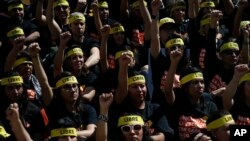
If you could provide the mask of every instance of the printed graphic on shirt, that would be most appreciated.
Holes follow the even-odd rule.
[[[116,68],[115,61],[115,56],[110,54],[109,56],[108,54],[107,61],[108,59],[109,68],[111,69],[115,69]]]
[[[248,117],[243,116],[239,115],[236,120],[236,125],[250,125],[250,118]]]
[[[205,129],[206,127],[206,122],[205,118],[194,118],[190,116],[184,116],[184,115],[179,118],[179,135],[182,141],[183,140],[190,138],[191,135],[195,133],[200,133],[202,129]]]
[[[209,84],[208,87],[209,92],[211,92],[215,90],[219,90],[218,89],[226,86],[226,83],[222,81],[222,79],[217,73],[212,79]]]

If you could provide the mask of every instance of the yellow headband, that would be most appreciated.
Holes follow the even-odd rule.
[[[123,116],[119,118],[118,123],[118,127],[125,125],[133,125],[137,124],[144,125],[144,122],[141,116],[133,115],[129,115],[131,116]]]
[[[200,6],[200,8],[212,7],[216,7],[215,6],[214,2],[202,2]]]
[[[139,1],[136,1],[130,5],[130,8],[133,9],[138,9],[139,7]],[[145,7],[147,7],[147,2],[145,1],[143,1]]]
[[[243,76],[241,78],[239,82],[239,86],[242,82],[246,81],[249,81],[250,79],[250,73],[248,73]]]
[[[220,48],[220,52],[223,52],[225,50],[237,50],[238,52],[239,48],[239,47],[237,43],[233,42],[227,42],[229,43],[224,43]]]
[[[195,72],[197,73],[192,73],[185,76],[180,80],[181,85],[185,84],[186,83],[195,79],[203,79],[203,74],[200,72]]]
[[[0,135],[4,137],[5,138],[9,137],[11,135],[9,134],[5,131],[5,130],[3,126],[0,126]]]
[[[159,27],[161,27],[163,24],[168,23],[175,23],[175,21],[171,18],[168,17],[161,19],[159,23]]]
[[[8,6],[8,11],[12,11],[10,10],[18,8],[24,9],[24,7],[22,3],[13,3],[15,4],[10,4],[12,5]]]
[[[69,6],[69,4],[67,0],[57,0],[57,1],[53,3],[53,8],[60,6]]]
[[[134,57],[134,55],[132,51],[128,50],[122,50],[124,51],[120,51],[115,54],[115,60],[119,59],[123,53],[129,53],[127,54],[131,55],[131,57]]]
[[[64,77],[57,81],[56,86],[56,88],[58,88],[64,85],[68,84],[72,84],[77,83],[78,85],[78,82],[75,76],[67,76],[69,77]]]
[[[1,79],[1,85],[5,85],[16,84],[23,84],[23,80],[21,76],[11,76],[13,77],[8,77]]]
[[[122,26],[119,26],[111,28],[109,35],[110,34],[114,34],[120,32],[125,32],[124,27]]]
[[[22,28],[17,27],[13,29],[7,33],[7,36],[8,38],[13,37],[19,35],[24,35],[24,32]]]
[[[58,128],[60,129],[55,129],[51,130],[51,138],[58,137],[68,136],[72,136],[76,137],[77,136],[77,132],[75,128]]]
[[[128,80],[128,85],[131,85],[135,83],[145,83],[145,77],[142,75],[137,75],[135,76],[129,77]]]
[[[226,124],[234,124],[235,123],[231,115],[226,115],[222,117],[214,121],[213,121],[207,125],[207,130],[210,131],[218,128]]]
[[[202,27],[203,26],[211,23],[211,18],[209,16],[208,18],[202,19],[200,22],[200,27]]]
[[[240,26],[240,28],[244,28],[248,25],[250,24],[250,21],[241,21]]]
[[[108,8],[108,3],[105,1],[101,1],[103,2],[98,2],[98,7],[101,8]]]
[[[74,48],[70,50],[66,53],[64,58],[66,59],[67,58],[75,54],[79,54],[83,56],[84,54],[81,48]]]
[[[82,13],[76,12],[75,12],[71,14],[69,18],[69,24],[70,24],[76,21],[77,20],[79,20],[85,23],[85,17]]]
[[[30,59],[27,57],[23,57],[15,61],[15,62],[13,67],[15,68],[20,65],[26,63],[33,64],[31,60],[30,62]]]
[[[184,46],[184,43],[182,39],[180,38],[174,38],[176,39],[172,39],[168,41],[165,45],[166,48],[170,48],[175,45],[179,45]]]
[[[171,12],[175,11],[174,10],[182,8],[186,9],[187,8],[183,5],[175,5],[171,8]]]

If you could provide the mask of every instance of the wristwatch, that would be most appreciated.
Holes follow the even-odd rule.
[[[101,121],[107,122],[108,120],[108,116],[100,114],[98,117],[98,120],[103,120]]]

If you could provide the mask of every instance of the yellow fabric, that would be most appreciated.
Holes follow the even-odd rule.
[[[210,18],[202,19],[200,22],[200,27],[202,27],[203,26],[211,23],[211,18],[209,17]]]
[[[137,75],[135,76],[129,77],[128,80],[128,85],[131,85],[135,83],[145,83],[145,77],[142,75]]]
[[[250,21],[241,21],[240,26],[240,28],[244,28],[248,25],[250,24]]]
[[[138,9],[139,7],[140,2],[138,1],[136,1],[130,5],[130,8],[133,9]],[[147,2],[145,1],[143,1],[145,8],[147,6]]]
[[[13,3],[15,4],[10,4],[12,5],[8,6],[8,11],[12,11],[10,10],[15,9],[19,8],[24,9],[24,7],[22,3]]]
[[[128,50],[124,50],[122,51],[116,52],[115,56],[115,60],[119,59],[123,53],[129,53],[127,54],[131,55],[131,57],[134,57],[134,55],[132,51]]]
[[[108,3],[105,1],[100,1],[102,2],[98,2],[98,7],[101,8],[108,8]]]
[[[195,79],[203,79],[203,74],[200,72],[195,72],[197,73],[192,73],[185,76],[180,80],[181,85],[185,84],[186,83]]]
[[[230,115],[226,115],[212,122],[207,125],[207,130],[210,131],[218,128],[221,127],[226,124],[234,124],[235,123],[232,116]]]
[[[144,122],[141,116],[134,115],[131,115],[127,116],[123,116],[119,118],[118,123],[118,127],[125,125],[133,125],[137,124],[144,125]]]
[[[77,54],[84,55],[84,54],[81,48],[74,48],[70,50],[66,53],[64,58],[66,59],[67,58],[75,54]]]
[[[76,21],[77,20],[79,20],[85,23],[85,17],[82,13],[76,12],[75,12],[71,14],[69,18],[69,24],[70,24]]]
[[[32,61],[30,61],[27,57],[23,57],[15,61],[14,65],[12,66],[15,68],[20,65],[26,63],[33,64]]]
[[[52,137],[50,138],[59,137],[68,136],[72,136],[76,137],[77,136],[77,132],[75,128],[58,128],[60,129],[55,129],[51,130],[50,136]]]
[[[124,27],[122,26],[119,26],[111,28],[110,33],[111,34],[113,34],[121,32],[125,32]]]
[[[24,35],[24,32],[22,28],[18,27],[17,27],[13,29],[7,33],[7,36],[8,38],[13,37],[19,35]]]
[[[5,138],[9,137],[11,135],[6,132],[4,127],[2,126],[0,126],[0,135]]]
[[[239,86],[242,82],[249,81],[250,81],[250,73],[248,73],[243,76],[241,78],[239,82]]]
[[[57,81],[56,86],[56,88],[58,88],[64,85],[69,84],[73,84],[78,83],[78,82],[75,76],[71,76],[67,77],[64,77]]]
[[[174,38],[176,39],[172,39],[168,41],[167,42],[165,45],[166,48],[170,48],[175,45],[179,45],[184,46],[184,43],[182,39],[180,38]]]
[[[1,79],[1,85],[5,85],[16,84],[23,84],[23,80],[21,76],[11,76],[13,77],[8,77]]]
[[[225,50],[237,50],[238,52],[239,48],[239,47],[237,43],[233,42],[227,42],[229,43],[224,43],[220,48],[220,52],[223,52]]]
[[[67,0],[58,0],[53,3],[53,8],[60,6],[69,6],[69,4]]]
[[[215,6],[214,2],[202,2],[200,6],[200,8],[212,7],[216,7]]]
[[[175,23],[175,21],[171,18],[168,17],[161,19],[159,23],[159,27],[161,27],[163,24],[168,23]]]

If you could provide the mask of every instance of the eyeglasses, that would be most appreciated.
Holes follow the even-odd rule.
[[[74,91],[78,89],[78,84],[67,84],[63,86],[62,85],[62,89],[66,90],[67,91],[72,91],[73,90]]]
[[[240,53],[240,52],[235,50],[224,50],[226,51],[221,52],[227,55],[234,55],[232,54],[239,55]]]
[[[138,125],[125,125],[121,127],[121,129],[123,133],[128,133],[132,131],[130,130],[139,131],[142,129],[142,125],[136,124]]]
[[[184,50],[184,47],[179,45],[175,45],[171,47],[170,46],[170,51],[177,50],[177,49]]]

